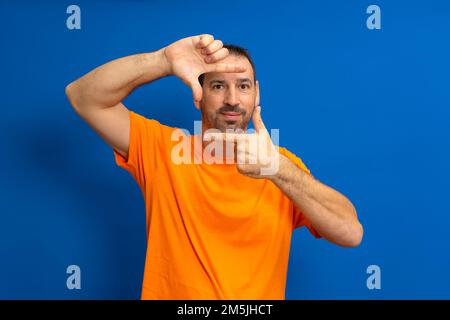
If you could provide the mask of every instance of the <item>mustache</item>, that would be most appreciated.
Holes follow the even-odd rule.
[[[223,106],[217,110],[217,113],[229,112],[233,112],[240,113],[244,115],[245,115],[246,111],[246,110],[241,108],[237,106],[226,105],[224,106]]]

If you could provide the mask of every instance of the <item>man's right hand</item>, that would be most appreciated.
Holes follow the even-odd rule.
[[[221,40],[214,40],[213,36],[208,34],[204,34],[181,39],[164,48],[164,54],[170,69],[170,73],[175,75],[181,79],[184,83],[190,87],[193,93],[194,103],[199,109],[199,102],[202,98],[202,88],[198,80],[199,76],[204,73],[211,72],[244,72],[246,68],[232,64],[217,63],[229,55],[228,49],[224,48]]]
[[[98,67],[66,86],[66,94],[73,108],[107,143],[125,157],[128,157],[130,138],[130,120],[129,111],[122,102],[132,90],[141,85],[171,74],[178,76],[192,89],[194,97],[194,103],[199,109],[199,102],[202,98],[202,89],[197,78],[202,74],[208,72],[245,72],[245,67],[217,63],[229,54],[227,49],[223,48],[222,42],[214,39],[211,35],[206,34],[182,39],[155,52],[137,54],[116,59]]]

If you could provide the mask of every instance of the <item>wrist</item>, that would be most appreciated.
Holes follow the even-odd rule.
[[[136,60],[139,64],[140,71],[145,75],[149,77],[148,81],[154,80],[160,78],[168,76],[172,74],[171,65],[168,61],[165,55],[164,51],[165,47],[156,51],[140,54],[136,55]]]
[[[289,159],[280,153],[277,156],[277,161],[276,170],[274,170],[273,174],[268,175],[267,178],[276,184],[285,179],[285,173],[286,167],[290,164],[286,162],[291,160],[289,160]]]
[[[162,48],[156,52],[158,56],[159,62],[162,68],[165,77],[173,74],[172,67],[171,63],[169,62],[165,53],[166,47],[164,47]]]

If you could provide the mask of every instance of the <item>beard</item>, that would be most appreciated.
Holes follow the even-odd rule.
[[[209,111],[202,105],[202,121],[208,129],[212,128],[217,129],[222,132],[226,132],[228,130],[245,130],[249,123],[251,114],[248,114],[246,110],[238,106],[225,105],[214,111]]]

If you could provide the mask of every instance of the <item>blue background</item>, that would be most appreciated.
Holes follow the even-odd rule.
[[[138,186],[129,174],[115,165],[111,149],[73,112],[64,94],[65,85],[104,62],[130,54],[156,50],[186,36],[208,32],[227,43],[234,43],[248,48],[253,55],[261,87],[262,116],[268,128],[280,128],[280,144],[300,156],[318,179],[347,195],[355,205],[365,229],[364,242],[357,248],[345,249],[312,237],[305,228],[295,230],[292,241],[286,295],[287,299],[337,299],[450,298],[449,182],[450,144],[450,61],[450,3],[446,1],[395,1],[329,0],[271,2],[249,1],[134,1],[21,1],[1,1],[0,8],[1,131],[2,139],[0,198],[0,299],[139,299],[145,252],[145,226],[144,203]],[[193,130],[193,121],[201,118],[193,105],[190,90],[177,78],[169,77],[138,89],[124,102],[130,109],[166,124]],[[382,13],[382,30],[368,30],[366,9],[371,4],[380,5]],[[81,267],[81,290],[68,290],[66,268],[73,263]],[[81,30],[68,30],[66,9],[72,3],[81,7]],[[381,290],[369,290],[366,285],[368,266],[373,264],[381,267]]]

